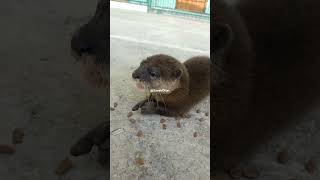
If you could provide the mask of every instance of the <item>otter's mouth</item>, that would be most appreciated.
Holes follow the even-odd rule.
[[[106,65],[104,64],[97,64],[96,61],[96,57],[87,53],[83,53],[79,54],[73,51],[71,51],[71,55],[75,58],[76,62],[80,62],[81,64],[81,71],[84,78],[92,87],[99,88],[105,88],[107,87],[109,83],[107,78],[106,75]]]

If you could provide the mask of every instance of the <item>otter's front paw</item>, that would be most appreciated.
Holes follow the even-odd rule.
[[[141,114],[152,114],[156,113],[156,107],[154,102],[150,101],[151,102],[147,102],[143,104],[140,108],[141,108]]]
[[[147,102],[149,101],[147,100],[143,100],[139,102],[132,108],[132,111],[136,111]]]

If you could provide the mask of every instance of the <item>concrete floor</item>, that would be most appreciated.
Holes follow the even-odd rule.
[[[119,103],[115,111],[110,111],[111,119],[111,131],[114,131],[111,136],[111,179],[116,180],[133,180],[137,179],[154,180],[209,180],[209,176],[210,162],[209,164],[210,134],[209,129],[210,125],[209,116],[205,116],[205,112],[209,112],[209,98],[190,111],[190,119],[181,119],[181,128],[177,127],[175,119],[162,117],[158,115],[147,115],[143,116],[138,112],[134,112],[132,117],[137,121],[132,124],[128,119],[127,114],[135,103],[144,98],[145,94],[136,90],[135,85],[131,79],[131,73],[139,64],[142,59],[158,53],[164,53],[175,57],[182,61],[195,55],[209,55],[210,43],[210,31],[208,22],[203,22],[163,15],[151,14],[115,9],[111,9],[111,32],[110,36],[111,54],[111,97],[110,107],[115,102]],[[166,119],[167,129],[163,130],[160,121],[161,118]],[[143,137],[137,137],[137,133],[140,129],[143,133]],[[136,163],[139,158],[144,159],[144,164]],[[195,113],[196,109],[201,109],[201,113]],[[197,138],[193,137],[194,132],[198,133]],[[198,121],[202,116],[205,121]]]

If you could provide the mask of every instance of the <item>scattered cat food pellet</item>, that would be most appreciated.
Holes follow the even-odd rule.
[[[68,158],[64,158],[66,159],[62,160],[55,171],[56,174],[58,175],[62,175],[69,171],[73,166],[73,165],[72,161]]]
[[[137,134],[138,137],[142,137],[143,135],[143,133],[140,129]]]
[[[205,120],[204,118],[200,118],[199,121],[202,122]]]
[[[253,179],[258,177],[259,175],[259,171],[255,168],[244,168],[243,171],[243,176],[246,178]]]
[[[309,174],[314,174],[317,168],[316,163],[314,160],[310,160],[306,163],[305,168]]]
[[[131,117],[133,114],[131,111],[127,114],[127,117]]]
[[[12,140],[13,144],[19,144],[23,142],[24,133],[23,129],[19,128],[17,128],[13,130],[12,136]]]
[[[116,108],[110,107],[110,111],[114,111],[115,109]]]
[[[242,174],[242,169],[238,168],[233,168],[229,170],[229,174],[231,178],[236,179],[237,179],[241,178]]]
[[[280,152],[279,153],[277,159],[279,163],[284,164],[289,160],[289,154],[287,149],[285,149]]]
[[[200,113],[200,110],[198,109],[197,108],[196,113]]]
[[[0,154],[11,154],[15,153],[15,147],[13,145],[5,144],[0,144]]]
[[[40,58],[40,61],[48,61],[48,58]]]
[[[162,118],[160,121],[160,123],[164,123],[166,120]]]
[[[114,108],[115,108],[119,105],[118,104],[116,101],[114,104]]]
[[[198,135],[197,131],[196,133],[195,131],[193,134],[194,137],[197,137]]]
[[[141,166],[144,165],[144,159],[142,158],[136,158],[136,163]]]
[[[207,112],[206,111],[205,116],[208,116],[210,114]]]
[[[137,121],[135,119],[131,118],[128,120],[132,123],[135,123]]]
[[[181,128],[181,124],[179,120],[177,123],[177,127],[180,128]]]
[[[167,127],[167,125],[166,124],[162,124],[162,129],[166,129]]]

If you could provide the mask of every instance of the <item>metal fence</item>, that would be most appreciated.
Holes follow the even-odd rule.
[[[148,6],[148,12],[167,13],[172,13],[174,14],[187,16],[199,18],[209,19],[210,17],[210,0],[127,0],[130,2],[128,3],[140,4]]]

